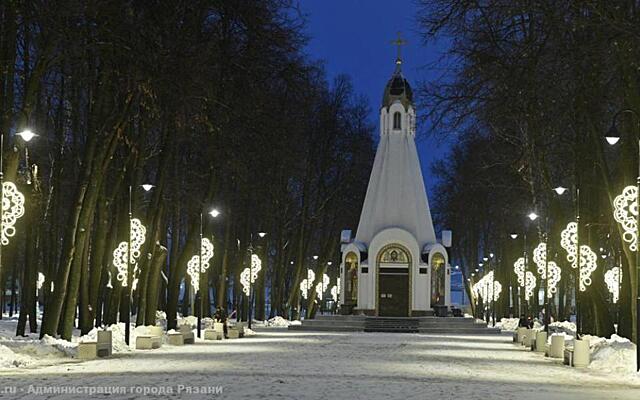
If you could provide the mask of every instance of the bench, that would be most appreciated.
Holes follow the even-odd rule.
[[[590,361],[589,342],[586,340],[574,340],[574,344],[573,348],[568,348],[564,350],[564,364],[578,368],[588,367]]]
[[[183,337],[183,340],[184,344],[194,344],[195,342],[195,336],[192,329],[190,325],[181,325],[179,328],[179,333],[181,333]]]
[[[108,357],[112,355],[112,332],[108,330],[101,330],[97,332],[97,340],[96,353],[98,357]]]
[[[174,332],[170,333],[167,333],[167,343],[170,345],[176,346],[180,346],[184,345],[184,339],[182,333],[178,332]]]
[[[87,341],[85,342],[81,342],[78,344],[77,357],[83,360],[91,360],[97,357],[97,341]]]
[[[548,350],[548,356],[551,358],[561,359],[564,357],[565,341],[563,335],[551,335],[551,344]]]
[[[547,332],[543,331],[538,331],[536,334],[535,340],[532,347],[532,350],[536,352],[540,352],[541,353],[546,352],[547,336]]]
[[[217,330],[213,329],[205,329],[204,332],[204,339],[207,340],[222,340],[223,338],[223,332],[218,332]]]
[[[101,330],[97,332],[97,341],[86,341],[78,343],[78,349],[77,356],[79,359],[88,360],[94,359],[98,357],[107,357],[112,355],[112,331]]]
[[[138,335],[136,338],[136,349],[146,350],[160,348],[161,346],[161,340],[162,340],[160,336],[146,335]]]

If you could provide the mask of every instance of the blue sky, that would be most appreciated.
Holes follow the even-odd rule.
[[[420,37],[416,20],[417,8],[414,0],[300,0],[300,8],[307,18],[307,34],[311,37],[306,51],[312,58],[324,60],[329,78],[342,73],[350,74],[356,92],[367,96],[372,111],[371,120],[378,126],[378,112],[384,87],[395,67],[396,47],[391,44],[399,31],[408,43],[402,48],[403,64],[403,72],[414,88],[422,81],[437,80],[443,72],[430,67],[430,64],[438,60],[446,48],[446,43],[424,45]],[[432,192],[434,180],[429,172],[432,161],[444,157],[449,146],[434,138],[422,135],[417,141],[423,175],[426,181],[428,191]],[[418,109],[419,115],[425,111]],[[425,131],[419,127],[418,131]]]

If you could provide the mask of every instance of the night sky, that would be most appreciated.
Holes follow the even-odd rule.
[[[329,79],[338,74],[345,73],[351,76],[356,94],[364,94],[369,100],[371,111],[371,120],[378,128],[378,114],[384,88],[394,69],[397,49],[391,42],[396,38],[399,30],[408,43],[402,48],[403,72],[415,90],[419,82],[435,80],[441,77],[442,71],[431,67],[430,64],[439,59],[446,47],[446,42],[424,45],[419,37],[416,18],[417,8],[413,0],[300,0],[300,6],[307,19],[307,33],[310,37],[307,51],[311,58],[324,60]],[[426,181],[428,193],[432,192],[434,179],[430,173],[430,165],[435,159],[442,158],[448,147],[438,139],[421,134],[417,140],[423,175]],[[425,132],[425,127],[418,126],[418,132]],[[424,110],[417,109],[418,115],[422,114]]]

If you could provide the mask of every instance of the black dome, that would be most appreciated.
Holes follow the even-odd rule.
[[[382,105],[386,107],[390,106],[394,101],[399,100],[405,107],[413,103],[413,92],[411,87],[407,80],[403,76],[400,69],[400,64],[398,64],[396,70],[391,78],[388,82],[385,88]]]

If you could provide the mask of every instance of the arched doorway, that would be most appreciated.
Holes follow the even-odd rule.
[[[445,259],[442,253],[436,252],[431,258],[431,306],[440,305],[445,305],[445,273],[446,275]]]
[[[384,247],[380,252],[377,259],[378,283],[378,316],[406,317],[409,315],[410,271],[411,260],[409,252],[402,246],[396,244],[392,244]]]

